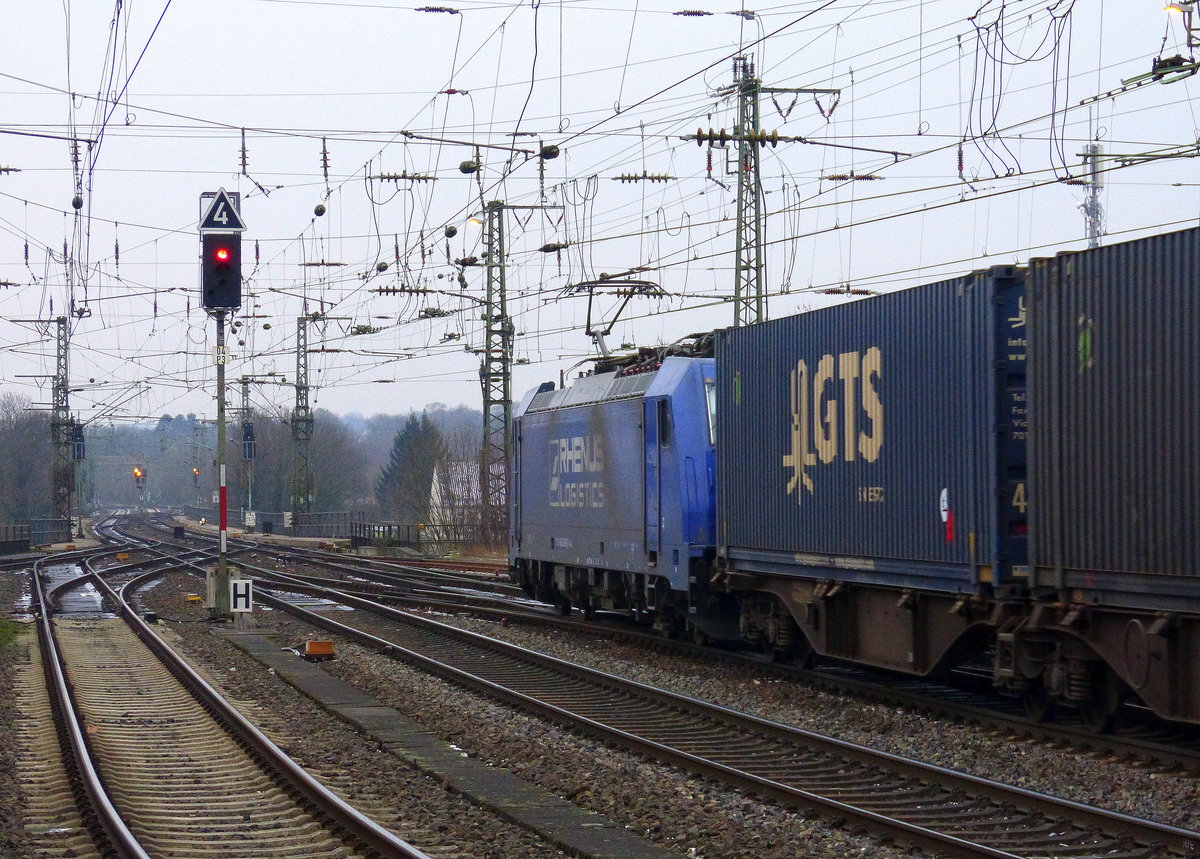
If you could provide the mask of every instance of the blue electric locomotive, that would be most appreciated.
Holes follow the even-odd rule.
[[[708,585],[714,554],[715,478],[714,448],[715,370],[712,358],[652,357],[646,362],[579,378],[571,386],[556,390],[551,382],[528,394],[514,411],[514,464],[511,483],[510,558],[513,578],[533,597],[558,604],[562,611],[610,609],[650,615],[663,630],[676,635],[691,627],[697,630],[732,621],[730,598],[710,595]]]

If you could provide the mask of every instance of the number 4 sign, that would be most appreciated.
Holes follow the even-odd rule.
[[[215,195],[200,221],[199,232],[240,232],[246,229],[231,195],[222,188]]]

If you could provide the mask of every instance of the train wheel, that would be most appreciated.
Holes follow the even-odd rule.
[[[1034,722],[1047,722],[1053,720],[1056,707],[1055,702],[1041,683],[1035,681],[1022,694],[1022,699],[1027,716]]]
[[[1095,686],[1094,693],[1088,701],[1079,704],[1077,708],[1082,723],[1089,730],[1096,733],[1103,733],[1114,728],[1122,701],[1120,685],[1111,672],[1105,670],[1104,675]]]
[[[783,653],[778,646],[765,635],[758,642],[759,651],[765,657],[766,661],[773,664],[782,661]]]
[[[798,667],[804,669],[812,668],[815,662],[815,653],[806,636],[801,635],[798,643],[794,645],[789,653],[789,662]]]

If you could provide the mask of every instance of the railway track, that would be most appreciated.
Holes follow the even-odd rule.
[[[424,608],[446,612],[467,612],[478,617],[588,635],[615,637],[658,651],[667,651],[709,660],[714,658],[832,691],[983,726],[1036,741],[1063,744],[1102,756],[1143,761],[1163,769],[1200,772],[1200,740],[1194,731],[1150,722],[1136,722],[1113,732],[1099,733],[1068,721],[1046,723],[1031,721],[1013,700],[1000,697],[988,689],[974,690],[933,680],[895,676],[832,664],[806,668],[773,661],[758,654],[671,640],[629,624],[575,616],[561,617],[555,609],[530,602],[512,585],[454,571],[426,571],[416,563],[374,562],[319,552],[310,558],[309,553],[248,542],[237,544],[260,555],[285,557],[293,568],[286,573],[250,563],[244,568],[267,581],[285,582],[292,591],[320,596],[330,589],[397,607]],[[327,570],[333,575],[313,575],[299,571],[305,565]]]
[[[258,598],[310,622],[470,687],[638,751],[788,804],[815,807],[853,827],[860,825],[945,856],[1047,856],[1162,857],[1195,855],[1200,848],[1200,834],[1093,808],[926,765],[758,719],[577,666],[380,606],[375,591],[388,586],[355,581],[372,575],[356,568],[333,585],[357,584],[369,591],[363,598],[324,589],[315,576],[303,582],[291,575],[248,565],[258,579]],[[325,596],[333,601],[385,616],[392,625],[385,630],[350,627],[294,605],[287,595],[298,591]]]
[[[173,856],[232,856],[425,857],[422,853],[363,816],[303,772],[168,648],[128,607],[123,591],[149,574],[135,577],[118,593],[96,575],[86,577],[120,617],[79,616],[55,618],[52,602],[35,568],[34,587],[41,654],[70,756],[65,768],[70,790],[100,854],[124,857]],[[134,565],[123,565],[116,574],[126,578]]]
[[[1090,807],[950,771],[763,720],[568,663],[432,621],[345,596],[338,601],[386,616],[393,625],[385,632],[372,632],[299,608],[264,588],[258,594],[263,601],[385,654],[410,662],[468,687],[639,752],[787,804],[815,807],[828,815],[943,855],[979,857],[1088,856],[1124,859],[1194,855],[1200,847],[1200,834]]]

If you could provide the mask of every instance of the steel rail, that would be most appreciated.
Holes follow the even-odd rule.
[[[41,583],[40,561],[35,563],[31,579],[39,644],[44,655],[43,664],[51,694],[52,707],[59,725],[60,741],[67,759],[67,771],[75,787],[76,803],[101,852],[109,851],[124,859],[150,859],[111,801],[93,761],[92,752],[78,718],[74,700],[52,626],[48,603]]]
[[[1065,722],[1034,722],[1004,706],[1006,702],[993,696],[917,678],[893,679],[869,676],[870,672],[831,664],[813,669],[771,661],[757,655],[705,647],[614,624],[561,616],[528,604],[506,605],[501,596],[463,595],[452,589],[441,592],[441,599],[412,589],[407,594],[376,591],[378,573],[342,566],[350,574],[366,580],[335,590],[396,605],[427,606],[435,609],[467,611],[476,616],[618,636],[650,646],[692,656],[713,657],[787,677],[836,694],[848,694],[868,700],[908,707],[917,711],[986,726],[1035,741],[1068,743],[1086,754],[1135,758],[1168,770],[1200,771],[1200,747],[1186,727],[1172,731],[1169,724],[1155,731],[1134,725],[1111,733],[1099,733]],[[301,573],[284,573],[264,567],[244,565],[267,580],[286,581],[290,591],[318,595],[331,581]],[[292,560],[306,561],[306,553],[292,549],[286,552],[256,543],[258,551],[271,556],[285,555]],[[316,566],[338,566],[328,552],[317,552]],[[444,598],[458,595],[453,606]],[[390,579],[392,575],[381,571],[381,578]],[[191,536],[207,540],[205,534]]]
[[[162,575],[163,570],[154,570],[135,577],[116,591],[97,573],[93,573],[93,581],[112,601],[118,612],[138,637],[169,669],[202,706],[227,727],[247,750],[337,826],[381,856],[402,859],[431,859],[428,855],[392,833],[347,803],[311,776],[229,703],[182,658],[156,634],[128,603],[126,596],[146,581]],[[176,559],[180,565],[195,566],[193,562]]]
[[[659,702],[675,713],[691,713],[780,741],[820,747],[875,767],[888,768],[906,778],[928,780],[969,796],[983,796],[1002,807],[1024,808],[1053,819],[1067,817],[1082,830],[1106,831],[1116,841],[1124,837],[1136,838],[1142,847],[1127,855],[1158,855],[1159,847],[1190,856],[1200,845],[1200,833],[1149,821],[926,764],[787,726],[594,670],[449,626],[335,592],[327,595],[331,599],[526,662],[545,666],[564,674]],[[788,802],[820,807],[832,815],[857,820],[922,847],[965,857],[1009,857],[1022,855],[872,812],[868,809],[750,773],[634,734],[547,702],[297,606],[259,588],[259,598],[323,628],[342,634],[391,656],[397,656],[460,683],[594,733],[623,742],[653,756],[666,759]]]

